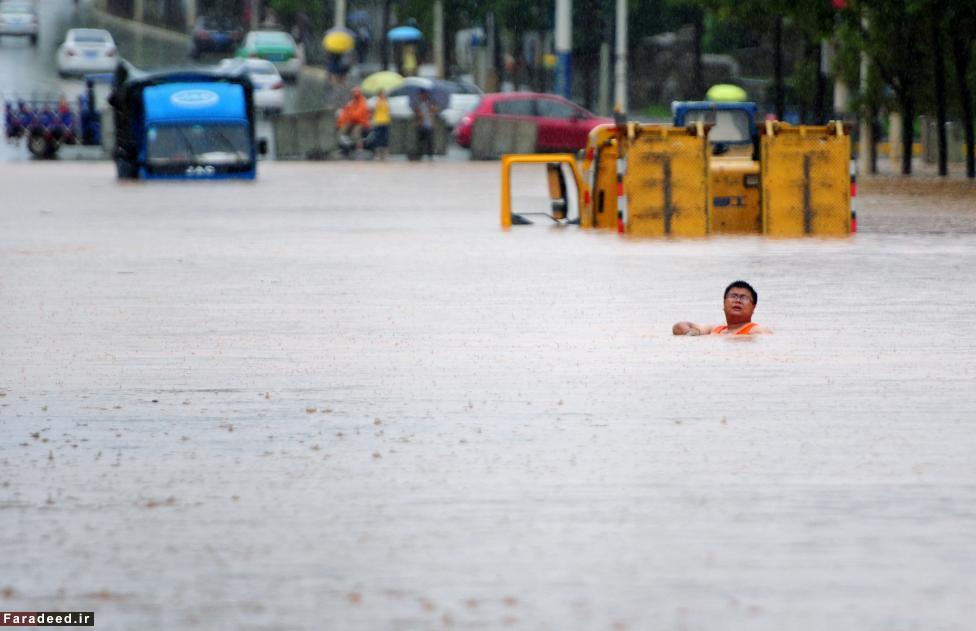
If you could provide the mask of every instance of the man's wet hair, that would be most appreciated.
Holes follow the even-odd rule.
[[[754,288],[747,282],[740,280],[736,280],[727,286],[723,295],[723,299],[727,297],[731,289],[735,288],[739,288],[748,290],[752,297],[753,306],[758,304],[758,294]]]

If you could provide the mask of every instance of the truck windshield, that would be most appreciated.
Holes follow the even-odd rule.
[[[147,132],[147,162],[151,165],[193,164],[200,165],[245,165],[251,161],[251,142],[248,128],[243,124],[206,125],[194,124],[192,125],[151,125]]]
[[[685,115],[686,125],[700,121],[715,124],[708,135],[710,143],[738,143],[751,142],[750,117],[746,112],[739,110],[690,110]]]

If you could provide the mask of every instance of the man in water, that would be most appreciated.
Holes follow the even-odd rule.
[[[697,324],[685,321],[675,323],[672,330],[674,335],[744,335],[770,333],[769,330],[752,321],[752,316],[758,301],[758,295],[754,288],[745,281],[737,280],[729,285],[725,290],[723,306],[727,324],[717,325]]]

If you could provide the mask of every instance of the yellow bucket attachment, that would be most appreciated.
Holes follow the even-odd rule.
[[[810,235],[848,235],[851,230],[850,194],[850,136],[843,123],[833,122],[823,126],[795,126],[768,120],[761,128],[762,234],[773,236],[790,237]]]
[[[709,160],[710,149],[704,127],[700,124],[696,126],[678,127],[667,125],[644,125],[637,127],[635,137],[629,141],[624,188],[627,195],[627,214],[625,228],[628,234],[639,236],[668,236],[703,237],[710,232]]]

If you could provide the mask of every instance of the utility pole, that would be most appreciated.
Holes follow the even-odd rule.
[[[339,28],[344,28],[346,25],[346,0],[335,0],[334,9],[334,27]]]
[[[437,78],[443,79],[445,75],[444,36],[444,25],[443,0],[435,0],[433,8],[433,52]]]
[[[616,107],[619,107],[620,111],[626,113],[628,108],[627,93],[627,50],[628,46],[627,37],[627,0],[616,0],[616,40],[614,77],[615,75],[615,88],[614,95]]]
[[[192,30],[197,18],[197,0],[185,0],[185,21],[188,32]]]
[[[611,109],[609,101],[610,99],[610,30],[608,25],[604,32],[604,38],[600,45],[599,56],[599,80],[598,103],[598,112],[602,115],[606,116],[610,114]]]
[[[260,0],[250,0],[251,11],[250,28],[252,30],[258,30],[260,22],[261,2]]]
[[[572,40],[572,0],[556,0],[555,29],[555,49],[557,57],[556,76],[556,92],[568,99],[572,99],[572,81],[571,62]]]

